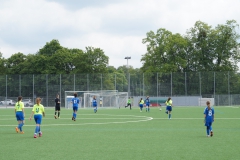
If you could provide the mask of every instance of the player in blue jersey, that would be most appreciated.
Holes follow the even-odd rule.
[[[204,110],[204,122],[206,127],[207,137],[211,136],[212,137],[213,135],[212,124],[214,121],[214,108],[210,106],[210,101],[208,101],[206,102],[207,106]]]
[[[168,118],[171,119],[172,105],[173,107],[172,102],[172,101],[170,97],[169,97],[167,101],[165,103],[167,107],[166,108],[166,113],[168,114]]]
[[[142,109],[144,104],[144,100],[141,98],[139,102],[140,112],[142,112]]]
[[[72,120],[76,121],[77,114],[78,108],[78,106],[80,102],[79,98],[77,98],[77,93],[74,93],[74,98],[72,98],[71,102],[73,105],[73,113]]]
[[[149,106],[150,108],[150,100],[148,95],[145,101],[146,107],[146,112],[149,112],[150,110]]]
[[[22,96],[19,96],[18,99],[18,101],[15,105],[15,115],[18,122],[18,127],[15,128],[15,129],[18,134],[19,130],[21,134],[25,133],[22,131],[22,128],[24,124],[24,119],[25,115],[24,110],[24,103],[22,101]]]
[[[44,106],[41,103],[41,98],[36,98],[36,103],[33,107],[32,112],[30,118],[31,121],[33,115],[34,115],[34,119],[36,123],[35,133],[34,134],[34,138],[37,138],[37,135],[38,133],[40,138],[42,135],[42,133],[40,127],[42,120],[42,116],[45,116]]]
[[[98,112],[97,111],[97,103],[96,96],[94,96],[92,101],[92,105],[94,109],[94,113]]]

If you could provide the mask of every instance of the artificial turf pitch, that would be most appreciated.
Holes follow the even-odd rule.
[[[164,112],[165,106],[161,112],[158,108],[151,108],[150,112],[140,112],[136,106],[131,111],[129,108],[111,109],[99,109],[97,113],[93,113],[93,109],[79,109],[76,122],[71,120],[73,110],[61,108],[61,112],[60,119],[54,119],[54,109],[45,107],[46,117],[43,118],[41,128],[43,136],[35,139],[33,136],[35,129],[35,120],[29,121],[29,117],[31,112],[31,108],[26,108],[25,126],[23,126],[24,134],[15,133],[15,128],[17,124],[15,117],[13,108],[4,108],[0,109],[0,160],[16,160],[14,159],[30,160],[34,159],[41,160],[66,160],[70,159],[95,160],[157,160],[161,159],[176,160],[180,159],[187,160],[200,160],[204,159],[213,160],[235,160],[240,159],[240,118],[239,114],[240,108],[236,107],[219,107],[215,106],[215,121],[213,125],[214,136],[207,138],[204,123],[203,113],[204,107],[174,107],[171,120],[168,119],[168,115]]]

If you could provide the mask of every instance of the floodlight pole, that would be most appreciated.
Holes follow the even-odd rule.
[[[128,95],[130,98],[130,76],[129,71],[128,60],[132,58],[130,57],[125,57],[126,60],[127,58],[127,69],[128,83]]]

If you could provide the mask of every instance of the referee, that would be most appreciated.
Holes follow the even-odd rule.
[[[56,95],[55,102],[55,113],[54,117],[55,119],[60,118],[60,102],[59,95]],[[58,111],[58,116],[56,116],[56,115]]]

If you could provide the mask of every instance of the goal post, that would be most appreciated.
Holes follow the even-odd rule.
[[[80,100],[81,108],[91,108],[92,106],[92,100],[95,95],[97,102],[99,108],[103,107],[104,108],[119,108],[126,105],[128,97],[128,93],[126,92],[118,92],[118,90],[97,90],[95,91],[65,91],[65,108],[72,108],[72,106],[73,105],[69,104],[69,100],[73,97],[74,93],[77,93],[78,97]]]

